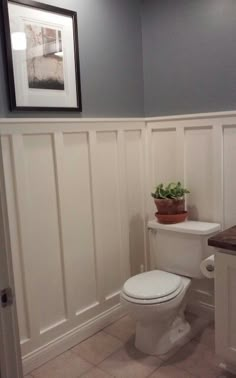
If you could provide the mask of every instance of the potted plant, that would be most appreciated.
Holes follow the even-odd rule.
[[[184,199],[185,194],[189,193],[189,190],[185,189],[180,182],[175,183],[171,182],[165,186],[163,183],[160,184],[156,187],[155,192],[151,193],[151,194],[154,199],[157,209],[156,217],[160,223],[176,223],[181,222],[185,220],[187,216],[187,212],[185,210],[185,197]]]

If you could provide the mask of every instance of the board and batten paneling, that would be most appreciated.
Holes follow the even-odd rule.
[[[147,129],[150,149],[149,156],[149,180],[150,186],[154,186],[159,183],[179,180],[191,191],[186,200],[190,219],[196,220],[222,222],[223,177],[223,136],[222,132],[225,119],[206,117],[194,115],[189,120],[187,116],[171,117],[161,117],[160,120],[156,119],[147,122]],[[149,201],[149,216],[152,216],[155,209],[152,201]]]
[[[236,122],[235,115],[204,115],[163,117],[147,120],[147,126],[149,154],[149,179],[150,187],[161,182],[180,180],[191,191],[187,198],[187,207],[190,219],[221,223],[223,229],[236,223],[236,212],[234,204],[234,199],[236,188],[236,183],[233,163],[236,157]],[[207,280],[193,281],[190,301],[192,309],[204,308],[214,310],[214,282]],[[155,207],[152,200],[147,198],[149,219],[154,217]]]
[[[132,260],[137,252],[137,264],[133,272],[138,273],[141,265],[145,265],[144,189],[143,174],[144,122],[98,122],[84,123],[78,122],[58,123],[48,120],[47,122],[19,124],[0,125],[2,150],[6,183],[8,208],[13,259],[17,306],[23,359],[26,372],[39,365],[103,327],[115,317],[120,316],[119,292],[124,282],[130,275]],[[133,221],[132,232],[129,232],[129,226]],[[138,244],[135,239],[136,231],[138,235]],[[138,223],[134,220],[138,216]]]
[[[150,193],[155,185],[161,182],[180,180],[191,190],[187,201],[191,219],[220,222],[224,228],[236,224],[236,213],[234,203],[236,183],[234,172],[234,165],[236,145],[236,114],[218,114],[168,117],[154,119],[84,120],[34,119],[0,120],[1,142],[7,193],[7,201],[18,314],[23,361],[27,372],[97,331],[121,313],[119,302],[119,291],[124,282],[130,275],[139,273],[141,269],[149,269],[150,253],[146,228],[147,220],[154,218],[155,208]],[[193,283],[192,305],[213,309],[213,284],[207,281]]]

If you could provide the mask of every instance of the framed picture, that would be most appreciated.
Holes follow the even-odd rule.
[[[11,110],[82,110],[81,99],[78,39],[77,16],[76,12],[44,4],[29,0],[3,0],[3,11],[6,47],[6,55],[8,71]]]

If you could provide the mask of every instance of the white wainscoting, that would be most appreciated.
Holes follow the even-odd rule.
[[[98,330],[120,315],[119,292],[123,283],[129,275],[138,273],[142,265],[147,269],[149,258],[146,224],[147,220],[154,217],[155,208],[150,193],[154,186],[161,181],[182,180],[192,193],[188,197],[188,207],[191,219],[220,222],[224,228],[236,223],[236,207],[234,201],[236,189],[235,161],[236,157],[236,113],[220,113],[146,119],[93,119],[89,120],[67,119],[0,119],[0,129],[6,185],[18,313],[24,367],[27,372]],[[213,309],[213,282],[205,280],[194,284],[192,295],[192,306]]]
[[[169,117],[164,117],[147,120],[147,126],[149,153],[149,188],[159,182],[181,180],[190,190],[187,201],[187,205],[190,219],[197,220],[219,222],[225,228],[236,224],[236,207],[234,199],[236,190],[235,162],[236,158],[236,117],[234,112],[226,113]],[[193,283],[190,307],[194,311],[205,310],[214,310],[214,282],[209,280],[201,280]],[[154,209],[152,199],[148,197],[148,216],[152,217]]]
[[[130,265],[133,274],[138,273],[141,265],[145,265],[145,222],[144,194],[145,190],[144,169],[145,125],[144,120],[115,122],[103,121],[83,122],[79,121],[31,120],[9,120],[0,124],[11,238],[19,324],[23,359],[26,372],[93,333],[121,314],[119,303],[119,294],[121,286],[130,275]]]

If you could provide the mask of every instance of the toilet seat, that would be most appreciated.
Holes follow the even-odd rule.
[[[121,294],[123,298],[130,302],[134,303],[147,305],[148,304],[156,304],[166,302],[176,297],[183,289],[184,285],[181,276],[159,270],[153,270],[153,271],[142,273],[128,279],[124,285],[123,289]]]

